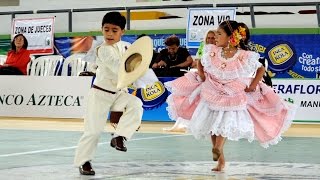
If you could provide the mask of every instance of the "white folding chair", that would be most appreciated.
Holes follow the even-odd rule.
[[[31,67],[30,75],[33,76],[57,76],[61,67],[63,63],[63,56],[59,55],[45,55],[32,60]]]
[[[80,72],[86,71],[89,65],[89,63],[85,61],[82,60],[85,55],[84,53],[76,53],[69,56],[65,59],[62,67],[62,71],[61,75],[64,76],[78,76]]]
[[[28,64],[27,65],[27,75],[30,75],[31,67],[32,61],[34,61],[35,57],[36,56],[30,55],[30,60]]]
[[[7,55],[0,55],[0,65],[3,65],[5,62],[7,58]]]

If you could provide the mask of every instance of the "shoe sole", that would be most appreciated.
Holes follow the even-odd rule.
[[[94,170],[93,172],[86,172],[82,171],[79,167],[79,171],[81,175],[87,175],[91,176],[95,175],[95,174]]]
[[[96,175],[94,174],[96,173],[88,173],[80,172],[81,175],[92,176]]]
[[[126,152],[127,150],[126,148],[125,150],[117,147],[111,142],[110,141],[110,145],[113,149],[114,148],[119,151]]]

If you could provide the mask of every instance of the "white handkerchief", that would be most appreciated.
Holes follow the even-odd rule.
[[[159,81],[159,80],[152,69],[148,69],[145,74],[133,83],[133,86],[137,88],[146,88],[147,85],[151,85],[158,81]]]

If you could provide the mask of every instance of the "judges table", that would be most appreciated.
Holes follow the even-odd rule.
[[[0,78],[0,116],[17,117],[36,117],[59,118],[82,118],[84,115],[86,104],[86,98],[91,85],[92,77],[80,76],[82,77],[74,76],[2,76]]]

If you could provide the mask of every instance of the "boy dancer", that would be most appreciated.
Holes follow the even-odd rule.
[[[126,49],[126,47],[124,43],[120,41],[124,31],[126,20],[119,12],[109,12],[103,17],[102,24],[102,31],[105,41],[106,42],[96,48],[96,63],[98,67],[96,73],[96,77],[93,85],[89,92],[87,107],[87,111],[84,120],[84,133],[80,139],[76,152],[74,161],[74,165],[78,167],[81,174],[84,175],[95,175],[95,172],[92,167],[90,162],[93,158],[100,135],[104,128],[107,116],[110,110],[115,111],[122,111],[123,113],[120,119],[113,137],[110,143],[111,146],[120,151],[127,151],[124,141],[130,138],[140,125],[143,111],[142,104],[140,99],[128,93],[126,88],[124,89],[117,89],[117,82],[120,60]]]

